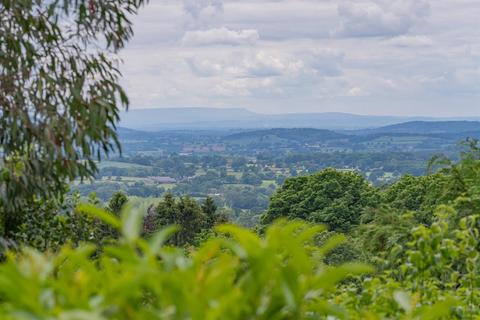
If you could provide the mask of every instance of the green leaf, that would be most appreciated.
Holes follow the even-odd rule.
[[[113,214],[108,212],[93,205],[89,204],[81,204],[77,206],[77,211],[88,215],[92,217],[97,218],[118,230],[120,230],[121,226],[120,220],[114,215]]]
[[[404,311],[408,314],[409,314],[413,311],[412,304],[412,300],[410,296],[404,291],[396,290],[393,295],[394,299]]]
[[[139,237],[141,231],[143,219],[143,212],[136,208],[132,208],[131,206],[126,206],[122,213],[121,218],[121,229],[123,237],[129,242],[135,242]]]
[[[153,235],[149,241],[149,247],[151,256],[152,255],[157,255],[159,251],[164,244],[172,235],[178,231],[179,231],[179,227],[177,226],[168,226],[157,232]]]

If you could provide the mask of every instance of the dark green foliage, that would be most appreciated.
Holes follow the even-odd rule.
[[[441,167],[440,172],[444,174],[447,178],[444,188],[444,192],[447,196],[450,204],[455,201],[455,207],[459,214],[459,218],[478,213],[480,210],[480,150],[480,141],[475,139],[468,139],[462,143],[464,150],[460,156],[460,161],[455,162],[445,156],[439,156],[431,160],[430,167]]]
[[[127,204],[128,200],[127,196],[122,192],[116,192],[109,201],[107,206],[107,210],[111,212],[117,216],[119,216],[122,210],[125,206]]]
[[[23,210],[24,213],[15,233],[9,235],[10,240],[20,245],[25,245],[43,251],[55,251],[67,243],[76,246],[84,242],[89,242],[100,243],[104,237],[102,229],[103,224],[95,218],[84,215],[76,209],[80,201],[79,195],[75,193],[61,201],[52,200],[42,201],[36,201]],[[98,204],[93,194],[89,201]]]
[[[140,229],[135,227],[141,225],[141,215],[131,213],[122,217],[123,225],[120,241],[100,252],[96,260],[90,258],[96,247],[87,244],[75,249],[66,247],[56,254],[47,255],[25,248],[17,257],[11,256],[0,268],[0,313],[4,319],[153,319],[164,320],[189,319],[194,320],[299,319],[325,318],[330,315],[344,320],[351,313],[330,299],[330,294],[335,293],[336,284],[351,276],[371,272],[371,267],[359,264],[347,264],[334,268],[326,267],[322,262],[323,255],[340,242],[336,239],[324,247],[315,246],[314,237],[325,229],[320,226],[297,222],[293,223],[278,222],[268,228],[264,237],[260,237],[251,231],[228,225],[219,227],[216,231],[222,236],[212,238],[190,253],[164,246],[165,241],[172,233],[172,229],[161,230],[147,240],[139,238]],[[107,220],[112,224],[120,226],[120,220]],[[106,217],[108,213],[96,212],[98,217]]]
[[[218,209],[214,201],[211,197],[207,197],[203,203],[201,204],[201,208],[205,216],[205,227],[209,229],[210,229],[216,224],[217,216],[217,209]]]
[[[418,223],[414,218],[414,212],[402,213],[388,206],[380,208],[368,209],[361,219],[361,224],[352,231],[352,241],[354,245],[358,249],[361,254],[363,259],[370,261],[380,258],[385,259],[391,258],[391,254],[396,254],[391,250],[396,246],[405,244],[410,240],[409,236],[411,231]]]
[[[178,226],[179,230],[170,240],[171,244],[178,246],[182,246],[194,243],[197,236],[204,230],[211,230],[215,225],[227,222],[226,216],[220,213],[212,198],[207,198],[204,202],[200,204],[191,197],[186,196],[175,199],[172,194],[167,194],[161,202],[155,207],[150,209],[146,218],[146,223],[144,227],[146,235],[158,231],[159,228],[172,225]]]
[[[280,217],[287,217],[291,219],[298,218],[328,225],[332,231],[348,231],[360,222],[360,217],[366,207],[377,205],[380,198],[375,189],[371,186],[358,174],[354,172],[344,172],[333,169],[326,169],[318,173],[310,176],[304,176],[287,179],[282,187],[273,195],[268,209],[262,219],[262,224],[267,224]]]
[[[110,57],[122,48],[132,35],[132,28],[129,16],[136,13],[145,0],[97,1],[93,0],[33,1],[0,0],[0,139],[0,210],[4,215],[6,234],[15,233],[23,221],[18,216],[26,216],[25,208],[44,198],[59,198],[66,193],[65,182],[91,177],[96,171],[95,159],[119,146],[115,126],[119,118],[119,107],[128,107],[128,98],[119,84],[120,75],[116,61]]]
[[[385,198],[385,203],[391,207],[399,211],[415,211],[415,216],[420,223],[430,224],[433,212],[437,205],[447,202],[452,198],[456,198],[454,194],[448,190],[449,180],[447,176],[443,174],[432,175],[416,177],[409,175],[403,176],[399,181],[388,187],[384,194]]]
[[[435,212],[440,205],[448,205],[455,209],[455,215],[450,215],[450,228],[457,228],[462,218],[477,214],[480,210],[479,196],[480,192],[480,154],[476,141],[473,140],[467,143],[468,150],[462,153],[459,162],[455,162],[445,157],[435,158],[431,165],[441,166],[438,173],[422,177],[404,176],[397,182],[386,189],[383,193],[383,206],[379,209],[368,209],[362,217],[361,225],[354,230],[354,236],[357,247],[362,250],[366,259],[376,258],[389,259],[404,255],[403,251],[394,250],[395,246],[405,246],[410,240],[410,231],[418,225],[430,225],[435,219]]]

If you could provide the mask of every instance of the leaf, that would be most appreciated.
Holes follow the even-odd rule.
[[[337,267],[329,267],[325,270],[323,270],[315,280],[315,285],[321,288],[328,290],[332,289],[337,283],[345,279],[350,276],[366,274],[373,272],[374,268],[368,265],[359,263],[348,263]]]
[[[132,208],[131,206],[127,206],[123,211],[121,217],[121,229],[123,237],[129,242],[135,242],[139,237],[142,225],[143,219],[143,214],[140,210],[136,208]]]
[[[165,242],[175,233],[179,231],[179,227],[177,226],[168,226],[157,232],[153,235],[149,242],[149,247],[151,256],[152,255],[157,255],[160,249]]]
[[[416,312],[416,316],[420,319],[425,320],[429,320],[440,319],[446,317],[450,315],[452,311],[452,307],[453,307],[458,303],[454,298],[449,297],[443,301],[440,301],[431,306],[421,308]]]
[[[324,256],[339,246],[347,241],[347,237],[342,234],[335,234],[328,239],[324,242],[319,250],[319,255]]]
[[[412,312],[412,300],[410,296],[405,292],[404,291],[396,290],[393,295],[394,299],[405,312],[409,314]]]
[[[88,215],[92,217],[97,218],[118,230],[120,230],[121,226],[120,220],[115,216],[112,214],[93,205],[89,204],[82,204],[78,205],[77,210]]]

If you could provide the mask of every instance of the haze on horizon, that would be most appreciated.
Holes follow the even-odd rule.
[[[472,0],[212,0],[152,0],[135,20],[135,37],[122,54],[124,83],[131,99],[131,108],[214,107],[227,108],[238,107],[261,113],[347,112],[356,114],[454,117],[480,115],[480,29],[478,25],[480,2]]]

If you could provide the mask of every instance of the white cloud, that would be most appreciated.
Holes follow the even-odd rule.
[[[338,14],[340,18],[340,24],[335,33],[342,36],[362,37],[363,36],[391,36],[405,34],[419,22],[424,20],[430,11],[430,6],[428,0],[370,0],[368,1],[361,0],[357,1],[342,1],[338,6]]]
[[[230,30],[225,27],[219,28],[205,30],[189,31],[185,33],[182,40],[182,44],[187,45],[199,46],[218,45],[254,45],[260,38],[258,31],[253,29],[248,29],[236,31],[234,30]]]
[[[243,52],[236,52],[224,57],[219,56],[214,59],[195,56],[190,56],[184,59],[193,73],[199,76],[206,77],[220,76],[224,77],[241,78],[295,77],[303,76],[330,77],[338,76],[343,72],[341,71],[344,54],[338,51],[329,49],[309,49],[300,53],[294,52],[282,52],[278,50],[263,50]]]
[[[260,112],[283,112],[336,111],[366,113],[462,115],[479,113],[480,93],[479,84],[480,32],[477,13],[480,8],[479,0],[209,0],[152,0],[135,20],[135,37],[122,54],[125,64],[122,68],[125,83],[132,102],[132,108],[154,106],[244,106]]]
[[[359,87],[351,87],[347,92],[347,96],[354,97],[356,97],[367,96],[368,94],[365,90]]]
[[[253,55],[244,58],[243,62],[243,66],[245,69],[245,73],[247,77],[268,77],[292,74],[298,73],[303,69],[304,65],[302,61],[285,55],[279,54],[278,52],[272,53],[264,51],[261,51]]]

